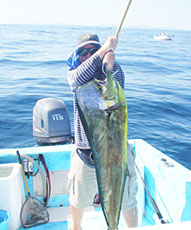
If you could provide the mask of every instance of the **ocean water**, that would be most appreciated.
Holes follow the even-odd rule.
[[[128,139],[141,138],[188,168],[191,169],[191,31],[163,31],[168,32],[174,36],[172,41],[155,41],[152,37],[162,31],[152,29],[144,29],[122,28],[119,37],[119,44],[116,51],[116,59],[120,64],[126,76],[126,84],[125,93],[128,105]],[[91,27],[44,25],[0,25],[0,148],[32,147],[36,145],[32,133],[32,122],[33,108],[39,99],[49,97],[59,98],[64,101],[68,110],[70,116],[70,120],[73,133],[73,96],[68,85],[66,75],[68,68],[65,61],[72,52],[75,46],[75,42],[79,34],[86,32],[94,32],[98,34],[103,43],[107,37],[115,34],[116,28],[112,27]]]

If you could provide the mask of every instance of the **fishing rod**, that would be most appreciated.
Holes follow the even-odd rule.
[[[127,13],[129,9],[130,5],[132,1],[133,0],[129,0],[124,12],[124,13],[119,26],[116,32],[115,36],[118,37],[120,31],[124,21]]]
[[[171,223],[167,220],[166,222],[164,219],[157,205],[157,204],[151,194],[146,184],[144,179],[143,178],[139,169],[135,161],[135,157],[134,157],[133,153],[132,153],[135,164],[135,166],[139,175],[141,179],[148,194],[154,209],[161,223],[162,224],[164,224]]]
[[[130,5],[132,1],[133,0],[129,0],[126,7],[123,15],[120,23],[115,34],[116,37],[118,37],[120,31],[126,16],[129,9]]]
[[[169,223],[169,221],[166,221],[164,220],[162,215],[158,207],[149,190],[145,182],[137,165],[136,164],[134,155],[133,157],[135,164],[135,166],[139,174],[142,181],[147,192],[149,196],[154,209],[161,223],[164,224]],[[119,36],[119,32],[120,32],[122,26],[128,11],[131,3],[132,1],[133,0],[129,0],[125,9],[125,11],[121,20],[120,25],[119,25],[115,35],[117,37]]]

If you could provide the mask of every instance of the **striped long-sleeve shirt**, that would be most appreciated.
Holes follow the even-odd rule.
[[[75,69],[68,72],[67,76],[70,87],[74,94],[74,100],[73,104],[74,110],[74,126],[75,138],[76,146],[81,149],[90,149],[89,143],[87,138],[82,124],[79,115],[77,107],[76,98],[76,89],[80,86],[90,81],[95,78],[102,80],[105,78],[105,74],[102,71],[102,61],[96,53],[93,55],[81,64]],[[123,89],[124,89],[124,74],[121,68],[118,63],[115,62],[114,65],[113,72],[117,72],[114,76],[118,81]]]

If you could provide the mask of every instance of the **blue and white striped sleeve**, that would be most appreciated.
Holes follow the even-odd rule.
[[[73,92],[76,91],[77,88],[85,83],[89,82],[91,80],[96,77],[97,77],[97,71],[102,65],[102,61],[98,55],[96,54],[93,55],[81,64],[75,69],[70,71],[68,71],[67,76],[70,87]]]

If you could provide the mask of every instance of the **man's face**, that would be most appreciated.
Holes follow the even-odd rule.
[[[88,44],[80,48],[79,49],[79,58],[81,63],[85,61],[86,60],[99,49],[98,46],[97,46],[93,44]]]

